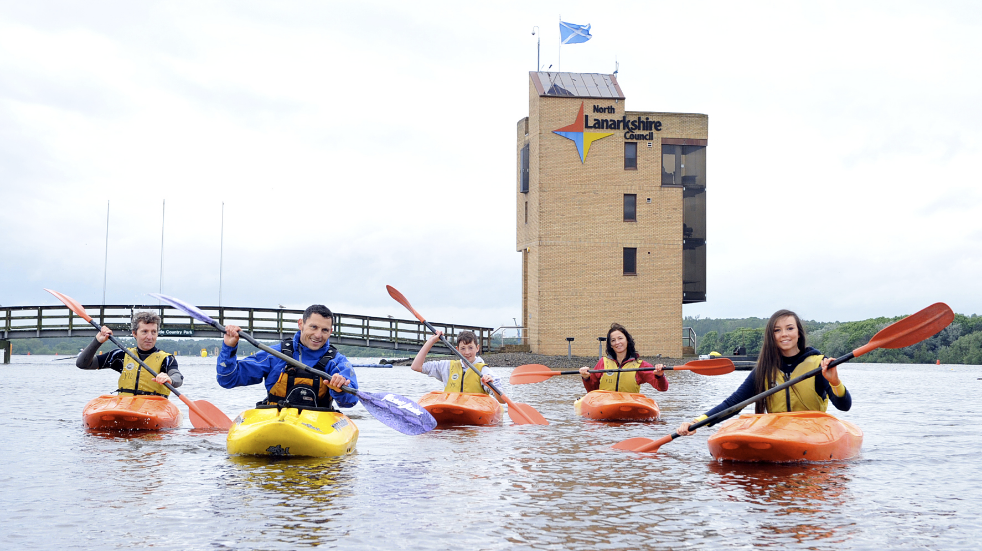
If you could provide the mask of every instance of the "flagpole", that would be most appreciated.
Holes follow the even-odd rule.
[[[220,272],[219,291],[219,295],[218,306],[221,307],[222,303],[222,280],[223,258],[223,245],[224,223],[224,202],[222,202],[221,215],[221,222],[220,245]]]
[[[162,219],[161,242],[161,249],[160,270],[158,290],[158,294],[162,294],[162,278],[164,255],[164,234],[165,212],[166,202],[164,198],[162,206]],[[158,304],[160,304],[160,300],[158,297]]]
[[[110,202],[111,201],[107,200],[107,221],[106,240],[105,245],[104,268],[104,278],[103,301],[103,305],[107,304],[106,303],[107,273],[108,257],[108,248],[109,226]]]
[[[540,71],[541,66],[540,53],[540,47],[541,33],[537,38],[537,59],[536,72]],[[533,27],[532,35],[536,35],[536,34],[539,29],[538,25]]]
[[[561,72],[561,56],[562,36],[562,32],[561,28],[562,26],[562,22],[561,13],[559,17],[560,25],[560,38],[557,66],[558,64],[558,72]]]

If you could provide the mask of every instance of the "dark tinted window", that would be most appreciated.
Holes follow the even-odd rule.
[[[636,214],[637,194],[624,194],[624,221],[636,221]]]
[[[662,144],[662,185],[678,185],[706,187],[706,146]]]
[[[637,248],[623,248],[623,271],[624,275],[637,275],[636,266],[636,262]]]
[[[529,144],[525,144],[521,150],[520,161],[520,191],[523,193],[529,193]]]
[[[681,184],[681,178],[676,178],[681,162],[680,156],[681,150],[681,146],[669,144],[662,144],[662,185],[672,185]]]
[[[624,157],[624,169],[637,169],[637,142],[625,142]]]

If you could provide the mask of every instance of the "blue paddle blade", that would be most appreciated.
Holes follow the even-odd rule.
[[[212,325],[218,323],[196,307],[178,299],[170,296],[156,293],[148,293],[148,295],[163,301],[178,309],[183,311],[199,321]]]
[[[378,420],[387,426],[407,435],[418,435],[429,431],[436,427],[437,423],[434,417],[419,404],[409,399],[394,393],[371,393],[358,390],[356,394],[364,407]]]

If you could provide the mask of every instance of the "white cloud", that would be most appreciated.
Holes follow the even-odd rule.
[[[51,304],[42,287],[57,288],[89,304],[102,300],[106,202],[110,200],[108,302],[136,303],[160,285],[161,201],[167,200],[162,290],[203,305],[217,303],[221,262],[223,304],[299,307],[318,300],[344,313],[406,316],[384,292],[386,283],[400,288],[429,319],[469,324],[506,325],[521,312],[520,256],[514,250],[514,133],[516,121],[528,114],[527,72],[535,67],[537,38],[541,37],[541,63],[559,68],[557,17],[593,25],[593,41],[561,49],[563,71],[612,72],[617,59],[629,109],[710,114],[709,183],[709,303],[686,306],[685,313],[712,317],[764,315],[791,306],[809,319],[841,320],[908,313],[943,299],[959,313],[979,313],[982,307],[973,289],[980,274],[982,201],[975,170],[980,154],[979,10],[974,4],[757,2],[631,3],[610,11],[585,2],[504,3],[499,6],[381,2],[342,6],[321,2],[115,3],[6,3],[0,13],[0,304]],[[225,202],[224,245],[220,217]]]

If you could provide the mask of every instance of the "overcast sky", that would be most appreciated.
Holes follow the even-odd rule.
[[[159,290],[202,306],[222,305],[302,308],[317,301],[346,314],[409,316],[384,290],[395,285],[428,320],[498,327],[521,318],[521,255],[515,251],[515,124],[528,114],[528,72],[536,67],[536,39],[541,37],[541,63],[567,72],[618,73],[629,110],[708,113],[708,302],[684,307],[684,314],[706,317],[765,317],[784,306],[820,322],[904,315],[941,300],[963,314],[982,313],[982,188],[979,181],[982,117],[982,7],[974,2],[659,2],[273,2],[0,2],[0,305],[58,304],[42,287],[54,288],[86,304],[102,303],[105,263],[107,303],[156,303],[144,294]],[[560,18],[592,26],[593,40],[558,50]]]

